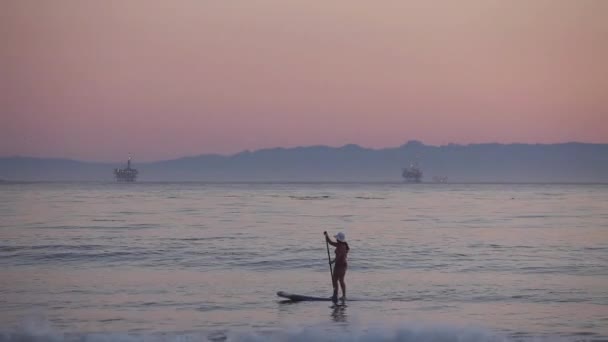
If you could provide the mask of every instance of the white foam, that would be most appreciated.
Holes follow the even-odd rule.
[[[43,317],[30,317],[21,324],[18,328],[11,332],[0,333],[0,342],[103,342],[193,342],[197,341],[256,342],[268,341],[272,342],[345,341],[370,342],[374,341],[391,342],[500,342],[523,341],[529,342],[554,341],[581,341],[581,338],[558,338],[549,336],[541,337],[521,337],[515,338],[493,332],[482,328],[414,323],[405,323],[390,326],[381,324],[369,325],[358,324],[354,325],[326,324],[303,327],[290,327],[266,330],[249,328],[218,332],[174,333],[139,333],[135,334],[125,333],[64,333],[56,331]]]

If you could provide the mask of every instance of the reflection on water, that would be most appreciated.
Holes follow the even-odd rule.
[[[335,304],[331,306],[332,310],[331,315],[333,321],[335,322],[342,323],[347,323],[347,312],[346,314],[347,305],[345,304]]]

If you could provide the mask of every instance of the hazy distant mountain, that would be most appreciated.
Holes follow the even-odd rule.
[[[269,181],[273,182],[290,181],[377,181],[400,182],[402,168],[416,161],[424,173],[423,181],[431,183],[433,176],[446,176],[450,182],[608,182],[608,144],[567,143],[546,145],[516,144],[488,144],[431,146],[415,141],[411,141],[399,147],[373,150],[351,145],[335,148],[323,146],[266,149],[252,152],[246,151],[230,156],[204,155],[150,163],[133,163],[140,172],[139,181]],[[0,179],[31,181],[41,180],[58,181],[113,181],[112,169],[123,165],[106,163],[92,163],[60,159],[44,159],[21,157],[0,157]]]

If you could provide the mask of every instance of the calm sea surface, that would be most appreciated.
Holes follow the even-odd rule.
[[[608,185],[316,184],[210,184],[194,183],[82,184],[36,183],[32,184],[0,184],[0,341],[320,341],[608,341]],[[348,305],[335,307],[329,302],[283,303],[276,295],[277,291],[329,297],[331,288],[323,231],[344,232],[351,247],[347,277]]]

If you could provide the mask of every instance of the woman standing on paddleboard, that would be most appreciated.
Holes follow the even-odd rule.
[[[335,247],[335,259],[329,263],[331,264],[334,263],[333,278],[332,280],[333,284],[333,297],[334,303],[337,299],[338,291],[338,283],[339,281],[342,291],[342,300],[346,300],[346,288],[344,280],[345,275],[347,268],[347,255],[349,251],[349,246],[345,239],[345,233],[340,232],[334,236],[336,238],[336,242],[331,241],[326,231],[324,233],[327,243]]]

